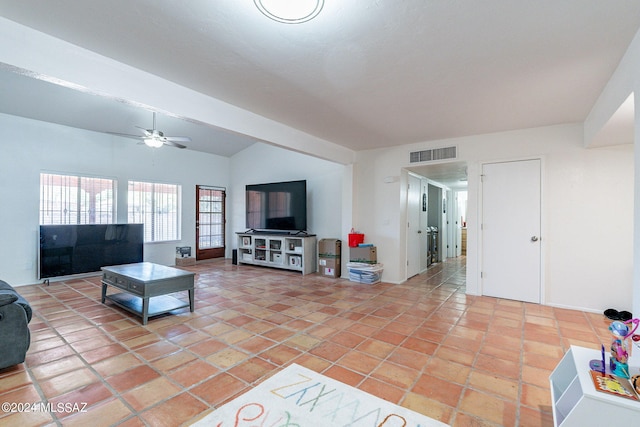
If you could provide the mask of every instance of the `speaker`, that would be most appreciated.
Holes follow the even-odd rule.
[[[232,263],[233,265],[237,265],[238,264],[237,259],[237,249],[233,249],[232,252]]]

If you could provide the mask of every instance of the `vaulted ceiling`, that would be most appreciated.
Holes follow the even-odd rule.
[[[321,14],[309,23],[290,25],[269,20],[257,10],[252,0],[191,0],[185,3],[171,0],[0,0],[0,16],[322,139],[356,151],[447,138],[584,121],[640,26],[640,3],[636,0],[549,0],[527,1],[501,0],[326,0]],[[151,113],[137,107],[134,100],[116,100],[31,78],[4,65],[0,70],[0,111],[92,130],[124,132],[151,125]],[[173,118],[170,113],[157,119],[169,128],[168,133],[189,135],[195,140],[189,148],[230,156],[256,140],[228,129]],[[45,98],[58,108],[47,108]]]

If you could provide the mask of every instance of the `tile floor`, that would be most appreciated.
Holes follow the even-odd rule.
[[[363,285],[345,280],[249,266],[233,266],[229,260],[207,261],[186,269],[196,272],[196,313],[183,309],[174,314],[156,317],[143,327],[138,318],[112,306],[100,304],[99,277],[18,288],[35,309],[31,325],[32,341],[26,363],[0,371],[0,402],[49,402],[52,411],[12,413],[0,412],[0,426],[62,425],[67,426],[177,426],[247,390],[259,380],[294,362],[378,396],[455,426],[552,426],[548,376],[571,343],[599,349],[599,343],[608,341],[607,322],[602,315],[493,298],[466,296],[464,257],[441,263],[401,285],[384,284]]]

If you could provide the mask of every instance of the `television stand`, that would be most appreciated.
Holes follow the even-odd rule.
[[[298,271],[305,275],[315,272],[317,268],[316,249],[316,236],[311,234],[299,235],[284,234],[276,232],[252,232],[238,233],[238,264],[247,264]]]

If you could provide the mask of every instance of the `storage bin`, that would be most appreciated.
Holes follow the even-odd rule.
[[[362,233],[356,233],[352,231],[352,232],[348,234],[348,241],[349,247],[358,247],[359,244],[364,242],[364,234]]]
[[[349,263],[347,263],[347,267],[349,272],[349,280],[355,282],[367,284],[373,284],[377,283],[381,281],[381,277],[383,270],[382,264]]]

